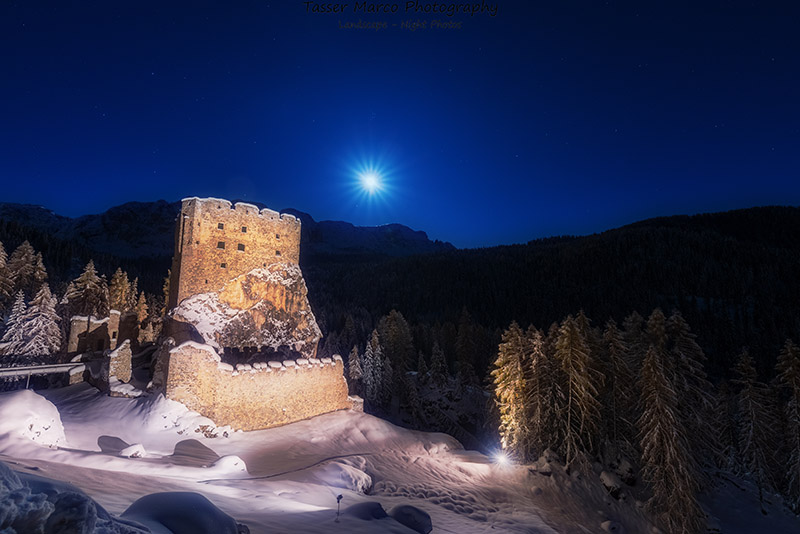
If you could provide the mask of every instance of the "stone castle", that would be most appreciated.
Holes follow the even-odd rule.
[[[321,334],[307,298],[307,289],[299,267],[300,221],[293,216],[243,203],[233,205],[227,200],[192,198],[183,199],[176,226],[175,247],[169,289],[170,326],[166,330],[167,338],[157,353],[153,381],[167,396],[212,419],[218,424],[245,430],[273,427],[335,410],[359,407],[359,399],[349,398],[341,357],[316,359],[316,353]]]
[[[300,230],[300,221],[292,215],[279,213],[268,209],[259,210],[257,206],[240,202],[232,206],[228,200],[210,198],[206,199],[189,198],[182,200],[182,207],[177,221],[175,237],[175,251],[172,264],[168,305],[172,309],[186,298],[198,294],[221,290],[226,283],[257,268],[264,268],[277,263],[299,264]]]

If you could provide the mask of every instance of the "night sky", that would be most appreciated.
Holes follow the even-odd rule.
[[[317,13],[305,1],[159,2],[25,2],[0,3],[0,201],[40,204],[67,216],[98,213],[122,202],[204,196],[260,201],[276,209],[295,207],[319,220],[336,219],[367,226],[397,221],[463,248],[519,242],[550,235],[591,233],[654,216],[723,210],[769,204],[800,205],[800,10],[795,2],[597,2],[497,0],[473,15],[405,11],[407,2],[397,2],[397,13],[352,12],[359,2],[348,2],[344,13]],[[356,176],[367,168],[380,173],[383,187],[372,196],[359,187]],[[409,21],[426,25],[410,31]]]

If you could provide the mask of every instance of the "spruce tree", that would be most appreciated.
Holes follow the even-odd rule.
[[[137,320],[140,325],[144,325],[148,318],[148,306],[145,294],[141,291],[136,305],[135,310],[137,316]]]
[[[56,311],[57,299],[52,296],[48,285],[44,284],[34,298],[29,304],[27,309],[22,316],[21,320],[25,328],[25,341],[19,353],[25,356],[49,356],[57,353],[61,346],[61,330],[59,326],[60,318]]]
[[[712,385],[707,379],[703,367],[706,358],[702,350],[695,340],[696,336],[692,333],[688,324],[676,310],[666,323],[666,330],[671,346],[672,363],[675,375],[674,383],[679,404],[680,412],[688,429],[692,450],[696,451],[696,457],[701,458],[705,464],[710,464],[719,453],[719,439],[715,431],[715,426],[707,423],[712,419],[715,402]]]
[[[642,368],[639,389],[642,395],[642,412],[638,422],[642,454],[643,476],[650,484],[652,495],[645,505],[670,534],[699,534],[705,526],[704,514],[695,496],[699,488],[699,468],[692,454],[686,427],[681,424],[677,395],[665,365],[666,353],[651,345],[646,354]]]
[[[128,292],[130,288],[130,283],[126,273],[119,267],[112,276],[109,285],[109,308],[123,312],[127,311],[128,301]]]
[[[784,442],[789,453],[786,461],[780,464],[786,466],[786,493],[789,499],[790,505],[795,513],[800,513],[800,348],[791,340],[787,340],[780,353],[776,366],[777,375],[776,380],[777,384],[787,397],[783,410],[784,416]]]
[[[362,395],[361,386],[362,386],[363,372],[358,347],[354,345],[348,357],[348,381],[350,385],[350,390],[356,395]]]
[[[751,478],[756,484],[759,490],[759,499],[763,502],[763,491],[774,489],[774,479],[772,473],[773,458],[772,454],[776,446],[773,431],[777,423],[774,408],[768,387],[757,379],[757,374],[747,350],[743,350],[736,363],[734,370],[735,379],[733,381],[740,389],[737,395],[737,417],[738,453],[742,461],[743,473]]]
[[[612,444],[616,450],[620,448],[629,450],[635,444],[636,438],[635,423],[636,419],[635,404],[635,376],[629,366],[628,347],[623,338],[623,334],[618,328],[614,319],[607,321],[602,338],[602,352],[606,361],[607,375],[604,408],[604,419],[606,423],[606,440]]]
[[[447,364],[443,350],[439,346],[438,342],[434,342],[431,357],[431,362],[430,373],[432,381],[439,386],[446,384],[448,376]]]
[[[566,408],[563,418],[564,453],[567,467],[583,453],[593,453],[596,439],[600,415],[600,405],[598,399],[598,387],[604,379],[590,366],[590,351],[577,323],[572,316],[568,316],[561,325],[556,343],[555,357],[559,362],[565,377],[564,393],[566,397]]]
[[[541,332],[531,325],[526,332],[526,343],[528,354],[524,361],[525,391],[524,395],[526,408],[525,418],[529,433],[529,445],[526,454],[529,459],[534,459],[541,455],[548,448],[557,449],[562,437],[559,432],[559,411],[563,404],[563,394],[552,357],[546,354],[544,339]]]
[[[374,405],[378,402],[381,388],[383,381],[383,371],[382,373],[384,355],[377,330],[373,330],[369,341],[365,349],[363,365],[363,375],[365,394],[366,400]]]
[[[494,363],[494,368],[491,372],[493,379],[495,402],[500,414],[500,425],[499,429],[502,448],[513,455],[523,459],[527,457],[529,449],[528,445],[529,433],[526,415],[526,388],[523,364],[526,342],[524,333],[516,322],[512,323],[502,336],[502,341],[498,348],[498,356]]]
[[[138,289],[138,277],[136,277],[131,283],[126,295],[126,306],[125,311],[130,312],[135,312],[138,301],[139,290]]]
[[[624,320],[622,324],[622,338],[628,349],[627,354],[627,358],[629,367],[635,376],[638,376],[646,353],[649,346],[644,331],[644,320],[641,315],[634,311],[628,316]]]
[[[41,252],[37,252],[35,256],[32,275],[31,294],[36,294],[41,289],[42,285],[46,282],[48,275],[43,262],[43,258]]]
[[[96,316],[105,316],[108,312],[108,290],[105,282],[96,272],[93,261],[91,259],[85,267],[81,275],[72,282],[69,292],[65,295],[71,306],[72,313],[89,317]]]
[[[0,316],[6,308],[13,294],[13,290],[14,282],[7,264],[8,260],[7,254],[3,245],[0,241]]]
[[[24,318],[27,308],[24,291],[19,290],[9,316],[6,322],[6,328],[3,336],[0,340],[0,354],[5,355],[20,355],[25,344],[26,336],[26,328]]]
[[[417,370],[418,376],[421,380],[425,379],[428,372],[428,369],[423,352],[420,350],[418,353]]]
[[[12,252],[7,264],[14,286],[13,292],[25,291],[26,295],[30,295],[36,284],[36,273],[38,264],[36,252],[27,240],[21,244]],[[39,272],[38,276],[42,276]]]

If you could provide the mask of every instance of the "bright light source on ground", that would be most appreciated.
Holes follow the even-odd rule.
[[[509,465],[510,461],[508,456],[505,452],[501,451],[497,451],[492,455],[494,462],[499,465],[504,466]]]
[[[373,170],[369,170],[362,173],[359,178],[360,178],[361,184],[364,190],[368,192],[369,194],[373,194],[381,188],[381,179],[379,174]]]

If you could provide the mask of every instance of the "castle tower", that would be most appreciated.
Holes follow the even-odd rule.
[[[221,290],[225,283],[256,268],[265,268],[275,263],[299,264],[299,253],[301,226],[297,218],[289,214],[281,214],[269,209],[261,209],[251,204],[239,202],[232,206],[231,202],[222,199],[190,197],[182,200],[182,207],[176,224],[175,245],[171,271],[168,307],[173,308],[186,298],[198,294]]]

